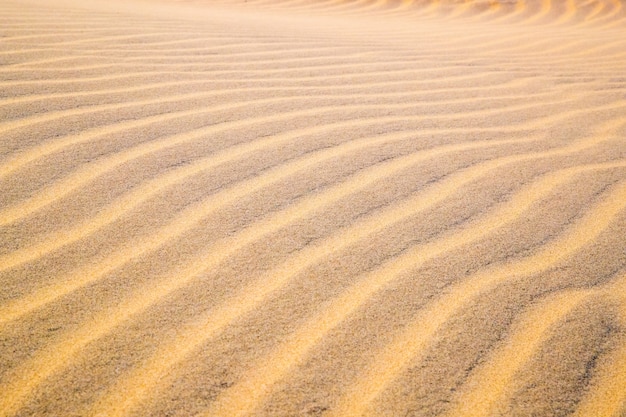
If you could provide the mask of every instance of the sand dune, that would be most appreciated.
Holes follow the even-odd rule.
[[[620,416],[626,414],[626,89],[626,11],[621,0],[237,0],[27,1],[2,0],[0,12],[0,416],[313,416]]]

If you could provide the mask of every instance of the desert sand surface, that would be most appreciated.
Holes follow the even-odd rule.
[[[198,1],[0,0],[0,416],[447,416],[546,416],[626,417],[626,14],[622,0],[274,0]]]

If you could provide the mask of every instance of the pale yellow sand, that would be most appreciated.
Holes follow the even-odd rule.
[[[0,416],[603,416],[626,416],[626,14],[621,0],[428,0],[77,1],[0,0]]]

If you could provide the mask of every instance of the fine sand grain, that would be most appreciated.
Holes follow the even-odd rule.
[[[623,0],[128,0],[0,0],[0,416],[441,416],[452,417],[525,416],[617,417],[626,415],[626,15]]]

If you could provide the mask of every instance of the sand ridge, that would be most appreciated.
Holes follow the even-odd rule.
[[[624,413],[624,293],[626,209],[625,13],[621,0],[511,1],[313,0],[181,1],[134,0],[129,2],[4,0],[0,8],[0,416],[55,415],[107,416],[190,415],[222,416],[363,415],[461,416],[536,415],[616,416]]]

